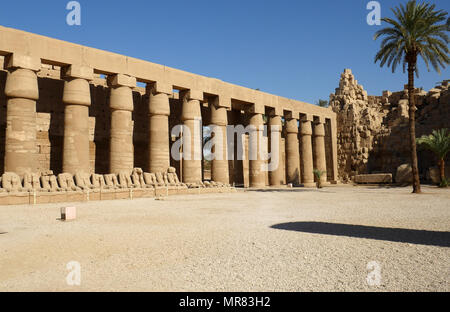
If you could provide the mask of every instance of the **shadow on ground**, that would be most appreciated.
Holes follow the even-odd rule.
[[[343,224],[319,222],[292,222],[290,223],[282,223],[271,226],[271,228],[277,229],[319,234],[342,236],[380,240],[405,243],[437,246],[444,247],[450,247],[450,232],[431,231],[410,229],[376,227],[370,226]]]

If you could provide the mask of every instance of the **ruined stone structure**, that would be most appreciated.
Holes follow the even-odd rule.
[[[342,181],[348,181],[357,174],[378,173],[390,173],[395,177],[397,170],[401,165],[410,163],[408,114],[408,95],[407,84],[402,91],[396,92],[384,91],[382,96],[369,96],[355,78],[350,69],[346,69],[341,75],[339,85],[334,94],[330,94],[330,107],[337,113],[338,135],[338,152],[339,176]],[[421,89],[416,89],[416,133],[417,137],[430,134],[434,129],[445,128],[450,128],[450,97],[449,80],[444,80],[441,84],[427,92]],[[430,167],[436,166],[436,160],[431,152],[419,149],[419,168],[422,179],[426,179]],[[398,176],[396,180],[400,180]]]
[[[323,178],[334,184],[337,180],[337,149],[336,114],[330,110],[302,102],[284,98],[145,61],[0,26],[0,173],[2,177],[0,203],[11,203],[8,194],[16,193],[23,197],[23,202],[62,201],[71,199],[86,200],[137,197],[140,192],[155,197],[160,187],[175,192],[196,192],[200,189],[216,189],[220,186],[239,185],[257,187],[290,183],[298,185],[312,186],[314,182],[313,169],[318,168],[328,173]],[[180,161],[169,156],[176,138],[169,131],[176,125],[183,124],[194,132],[198,120],[205,126],[224,128],[228,125],[262,125],[266,122],[270,126],[262,147],[249,145],[248,132],[242,139],[245,154],[256,152],[259,157],[251,160],[213,159],[211,167],[212,181],[205,181],[202,160],[182,157]],[[264,151],[279,155],[281,165],[271,173],[262,170]],[[280,145],[269,151],[268,145],[271,132],[280,139]],[[202,136],[199,140],[192,139],[192,154],[198,148],[202,150]],[[230,150],[237,154],[235,145],[224,147],[224,155]],[[43,193],[56,194],[53,199],[40,199]],[[75,197],[68,197],[72,191]]]

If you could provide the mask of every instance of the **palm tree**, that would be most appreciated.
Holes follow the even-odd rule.
[[[326,171],[320,171],[319,169],[315,169],[314,168],[313,173],[316,178],[317,182],[316,181],[317,188],[322,188],[322,183],[321,179],[322,175],[326,174]]]
[[[446,179],[445,174],[445,159],[446,155],[450,152],[450,131],[447,129],[441,129],[439,130],[433,130],[432,134],[423,136],[416,140],[418,145],[423,145],[430,150],[435,153],[438,158],[438,163],[440,172],[441,184],[445,183]]]
[[[422,57],[428,69],[430,63],[435,70],[440,74],[440,67],[445,68],[450,62],[448,45],[449,41],[447,19],[447,12],[442,10],[435,10],[435,5],[421,3],[419,4],[414,0],[410,0],[405,6],[401,5],[391,10],[397,19],[385,18],[381,19],[392,27],[387,27],[377,31],[374,36],[374,40],[384,36],[380,49],[376,55],[375,62],[380,61],[380,67],[386,66],[391,67],[393,73],[398,65],[402,64],[404,73],[407,63],[408,77],[409,119],[410,149],[413,178],[413,193],[421,193],[418,169],[418,164],[416,147],[415,126],[415,112],[416,108],[414,94],[414,72],[418,77],[418,72],[417,61],[418,57]]]
[[[329,105],[328,101],[326,100],[319,99],[316,103],[317,106],[323,107],[327,108]]]

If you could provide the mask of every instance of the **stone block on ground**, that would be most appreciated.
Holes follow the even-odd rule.
[[[76,207],[64,207],[62,208],[61,209],[61,220],[66,221],[75,220],[76,218]]]
[[[354,178],[355,183],[362,184],[377,184],[388,183],[392,183],[392,174],[388,173],[379,173],[377,174],[369,174],[355,175]]]
[[[401,184],[412,184],[413,179],[412,168],[410,164],[401,164],[397,169],[395,178],[395,182]]]

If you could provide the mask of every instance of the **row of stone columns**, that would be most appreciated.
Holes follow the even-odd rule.
[[[298,120],[294,118],[286,118],[286,182],[295,185],[299,185],[301,180],[303,186],[307,187],[311,187],[315,186],[315,179],[313,170],[316,169],[322,172],[321,179],[322,184],[327,183],[325,141],[325,120],[321,117],[314,122],[312,115],[306,115],[302,117],[300,129],[301,139],[300,141],[302,153],[300,158],[298,136],[299,131],[298,124]],[[269,168],[269,181],[271,186],[280,186],[283,182],[283,168],[281,164],[282,157],[281,148],[281,137],[282,125],[281,116],[274,115],[270,117],[269,123],[270,139],[276,139],[280,144],[273,146],[269,143],[274,150],[270,150],[271,158],[278,157],[278,166],[274,168]],[[249,147],[249,153],[255,153],[258,158],[249,161],[250,171],[250,187],[261,187],[265,186],[265,176],[261,169],[264,162],[260,153],[260,140],[254,140]],[[253,132],[248,135],[262,136],[263,117],[262,114],[252,114],[250,118],[250,125],[254,126]],[[300,160],[302,165],[302,171],[300,168]]]
[[[40,67],[40,61],[24,56],[12,56],[6,64],[10,70],[5,89],[7,97],[7,118],[5,160],[5,171],[21,174],[35,171],[37,167],[36,138],[36,101],[40,98],[36,73]],[[90,82],[93,78],[93,69],[83,66],[71,65],[62,72],[65,82],[62,102],[65,106],[63,156],[63,171],[74,174],[78,172],[90,173],[89,134],[89,106],[91,105]],[[301,118],[301,155],[299,155],[298,122],[297,118],[286,118],[286,181],[295,185],[301,182],[306,186],[314,186],[313,168],[326,172],[324,119],[320,118],[314,122],[314,133],[312,116],[306,115]],[[136,79],[122,74],[108,76],[108,83],[111,88],[110,102],[111,118],[110,157],[110,172],[117,174],[123,172],[131,173],[134,167],[133,134],[133,95],[132,90],[136,85]],[[149,84],[147,90],[149,97],[149,142],[148,163],[150,172],[165,172],[170,165],[169,134],[169,117],[170,113],[169,96],[172,92],[172,86],[157,83]],[[180,92],[182,107],[181,120],[190,133],[190,150],[183,150],[182,169],[182,180],[186,183],[202,182],[202,147],[201,110],[202,92],[188,90]],[[212,126],[221,129],[222,136],[215,146],[221,143],[222,156],[212,160],[212,181],[229,183],[227,140],[227,108],[220,104],[219,97],[215,97],[210,103]],[[262,150],[259,145],[263,134],[263,113],[252,113],[248,121],[252,127],[249,136],[256,138],[250,141],[249,152],[253,154],[249,162],[250,187],[262,187],[266,185]],[[279,144],[272,146],[270,152],[272,157],[278,157],[278,166],[269,172],[270,185],[277,186],[283,184],[283,175],[281,143],[282,121],[280,116],[272,114],[269,121],[270,138],[278,140]],[[322,182],[326,182],[326,174],[322,174]]]

